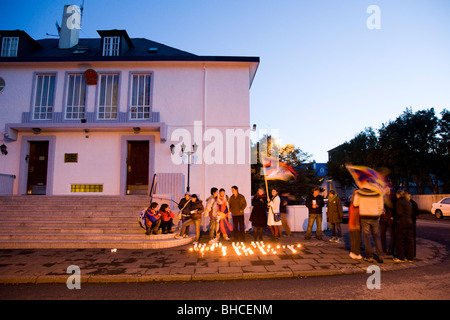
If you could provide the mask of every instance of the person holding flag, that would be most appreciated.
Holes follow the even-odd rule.
[[[268,203],[269,212],[267,220],[267,223],[271,231],[272,235],[272,240],[274,241],[278,241],[278,240],[281,235],[281,224],[282,226],[280,208],[281,200],[278,194],[278,192],[274,187],[271,192],[272,196],[272,198]]]
[[[359,188],[355,193],[353,205],[359,207],[359,211],[362,235],[363,235],[366,256],[364,260],[371,263],[374,262],[372,246],[370,237],[372,237],[375,247],[379,263],[383,263],[384,259],[384,255],[381,242],[379,226],[379,219],[384,211],[384,201],[383,196],[385,193],[388,186],[386,178],[378,172],[368,167],[362,166],[356,166],[347,164],[346,167],[354,179],[356,184]]]
[[[281,236],[281,225],[282,225],[280,209],[281,200],[278,194],[278,190],[274,188],[272,190],[272,199],[269,198],[268,185],[268,180],[280,180],[287,181],[292,178],[297,179],[297,174],[294,169],[290,166],[274,158],[261,155],[261,160],[262,160],[265,183],[267,195],[267,199],[269,211],[267,222],[272,233],[272,238],[274,241],[278,241],[278,237]]]

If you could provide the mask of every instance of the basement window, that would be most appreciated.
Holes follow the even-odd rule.
[[[103,185],[99,184],[72,184],[71,187],[71,191],[72,193],[87,192],[103,192]]]

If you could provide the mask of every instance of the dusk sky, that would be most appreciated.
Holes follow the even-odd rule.
[[[258,129],[279,129],[282,144],[292,143],[311,155],[318,162],[327,162],[327,151],[352,138],[367,127],[380,128],[382,124],[394,119],[410,107],[415,111],[434,107],[437,115],[444,109],[450,110],[450,0],[444,0],[270,0],[131,0],[127,1],[105,0],[85,0],[80,38],[99,38],[97,30],[114,29],[125,29],[131,38],[143,37],[199,55],[238,56],[256,56],[262,59],[250,92],[251,124],[256,123]],[[55,22],[61,23],[63,6],[69,4],[81,5],[82,0],[48,1],[1,0],[0,29],[24,30],[35,39],[42,39],[57,34]],[[374,11],[366,12],[372,4],[379,8],[379,19],[375,20]],[[378,23],[379,29],[369,29],[367,25],[368,18],[370,23]]]

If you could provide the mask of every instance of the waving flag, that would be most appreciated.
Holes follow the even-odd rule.
[[[294,169],[290,166],[272,157],[263,156],[261,157],[263,166],[264,166],[265,178],[267,180],[282,180],[287,181],[292,178],[297,179],[297,174]]]
[[[362,166],[346,165],[347,170],[349,171],[355,181],[356,185],[360,188],[366,188],[380,193],[384,193],[384,190],[388,187],[388,183],[385,176],[374,170],[366,166]]]

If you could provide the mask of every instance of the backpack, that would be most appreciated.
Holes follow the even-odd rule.
[[[147,229],[146,224],[145,218],[145,214],[147,210],[147,208],[145,208],[141,211],[140,212],[138,218],[140,227],[146,230]]]

